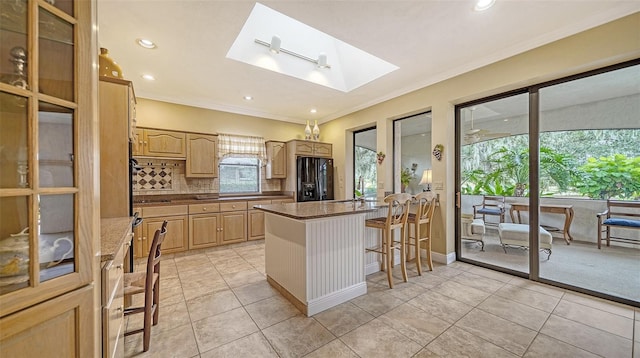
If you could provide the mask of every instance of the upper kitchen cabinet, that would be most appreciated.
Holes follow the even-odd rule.
[[[287,174],[287,170],[286,169],[287,165],[286,144],[282,142],[268,141],[264,144],[266,144],[267,161],[266,166],[266,179],[279,179],[286,178]]]
[[[134,138],[137,138],[138,145],[134,147],[133,154],[138,156],[157,157],[180,159],[185,159],[186,155],[186,134],[183,132],[178,132],[162,130],[150,129],[138,129],[134,134]]]
[[[135,128],[135,97],[132,82],[119,79],[101,76],[99,81],[100,149],[101,158],[100,162],[101,198],[108,198],[108,200],[101,200],[101,218],[129,216],[129,191],[122,188],[122,183],[129,181],[129,138],[134,139]]]
[[[217,136],[213,135],[208,135],[188,133],[186,135],[187,146],[186,169],[185,176],[193,178],[213,178],[218,176],[217,145]]]
[[[310,156],[325,157],[329,158],[332,157],[332,144],[328,143],[317,142],[300,140],[294,140],[289,142],[290,144],[291,142],[290,149],[293,149],[294,156]]]
[[[95,340],[93,298],[94,231],[97,213],[94,197],[98,157],[96,108],[97,72],[93,65],[96,59],[92,17],[96,1],[52,1],[14,0],[0,2],[0,157],[0,325],[2,354],[7,357],[48,355],[55,351],[58,356],[93,356]]]
[[[144,153],[144,147],[143,142],[144,134],[144,130],[140,128],[134,128],[132,134],[131,140],[132,148],[132,156],[142,156]]]

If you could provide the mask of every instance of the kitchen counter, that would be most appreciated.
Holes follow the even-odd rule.
[[[349,200],[347,201],[318,201],[280,204],[260,205],[254,206],[257,209],[287,217],[301,220],[323,218],[327,217],[365,213],[375,211],[382,207],[388,206],[384,201],[358,201],[354,202]]]
[[[141,195],[133,197],[133,203],[135,207],[156,206],[190,204],[200,204],[224,202],[244,201],[255,200],[289,199],[294,197],[290,194],[285,194],[273,193],[273,194],[239,196],[223,196],[221,197],[217,194],[180,194],[158,195]]]
[[[117,251],[121,248],[125,241],[132,239],[129,234],[131,230],[134,219],[134,217],[118,217],[116,218],[105,218],[101,219],[101,262],[113,260]]]

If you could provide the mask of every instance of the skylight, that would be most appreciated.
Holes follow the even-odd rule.
[[[256,3],[241,31],[225,57],[345,92],[349,92],[363,85],[398,69],[398,67],[357,48],[261,4]],[[268,46],[261,45],[260,42],[271,44],[274,36],[280,40],[278,47],[289,52],[273,53]],[[322,64],[326,64],[328,68],[320,68]]]

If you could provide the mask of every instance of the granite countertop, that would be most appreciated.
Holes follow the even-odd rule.
[[[116,218],[105,218],[101,219],[101,262],[113,260],[117,252],[126,240],[132,239],[127,235],[132,227],[134,217],[118,217]]]
[[[292,194],[280,193],[267,193],[269,194],[258,195],[236,196],[225,196],[221,197],[217,194],[180,194],[158,195],[142,195],[133,197],[133,203],[135,207],[156,206],[177,205],[215,203],[220,202],[228,202],[254,200],[288,199],[293,199]]]
[[[389,205],[382,200],[378,201],[354,202],[350,200],[344,200],[342,201],[322,201],[276,204],[253,206],[257,209],[295,219],[303,220],[345,215],[359,214],[378,210],[380,208]]]

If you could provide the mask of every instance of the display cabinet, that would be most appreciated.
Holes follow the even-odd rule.
[[[93,174],[97,156],[97,123],[95,114],[96,70],[92,65],[97,56],[92,49],[95,44],[92,23],[92,9],[96,1],[11,0],[0,2],[0,159],[0,329],[3,333],[0,345],[8,356],[27,356],[39,350],[30,343],[46,337],[46,345],[41,345],[49,355],[56,346],[61,356],[93,356],[93,319],[90,301],[92,296],[94,235],[97,210],[93,210],[95,191]],[[64,297],[65,306],[55,310],[47,308]],[[17,320],[21,322],[17,327],[10,324]]]

